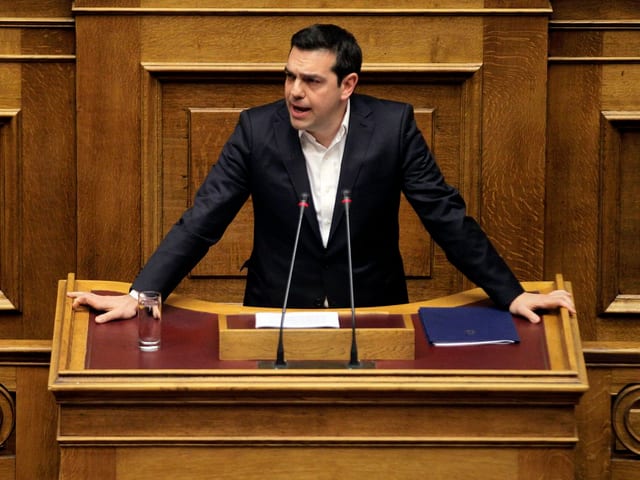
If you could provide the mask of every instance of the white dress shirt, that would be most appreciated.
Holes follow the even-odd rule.
[[[347,108],[340,127],[337,133],[328,148],[324,147],[310,134],[303,130],[299,131],[302,150],[304,155],[311,188],[311,192],[324,247],[327,247],[335,203],[341,166],[347,135],[350,112],[350,101],[348,101]]]

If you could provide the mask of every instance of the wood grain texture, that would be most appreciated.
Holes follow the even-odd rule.
[[[544,230],[545,127],[546,103],[546,22],[540,18],[493,18],[485,20],[483,76],[482,191],[481,223],[517,274],[524,278],[539,278],[543,276]]]
[[[432,480],[445,480],[453,478],[483,478],[506,479],[520,478],[517,455],[507,451],[498,451],[491,449],[434,449],[416,457],[414,448],[382,447],[369,454],[356,447],[346,445],[339,448],[307,447],[294,448],[266,446],[260,449],[222,448],[211,453],[195,448],[182,448],[175,452],[175,460],[185,465],[182,478],[193,480],[203,480],[211,477],[211,472],[215,472],[215,478],[224,480],[237,479],[259,480],[264,478],[298,480],[302,479],[327,480],[342,478],[385,480],[392,478],[400,478],[409,480],[425,478],[426,471]],[[117,478],[132,480],[169,478],[166,474],[167,460],[159,453],[149,449],[142,449],[138,452],[126,451],[118,454],[118,470],[124,473]],[[469,463],[469,456],[477,454],[484,456],[485,460],[476,464]]]
[[[0,192],[2,196],[0,219],[0,289],[6,299],[3,303],[18,311],[6,314],[0,323],[0,335],[4,338],[46,338],[51,336],[51,304],[44,304],[41,296],[46,296],[57,278],[75,265],[75,157],[75,138],[73,126],[75,122],[75,92],[73,56],[74,32],[67,20],[59,18],[61,2],[46,2],[33,18],[0,18],[0,37],[2,41],[0,104]],[[13,11],[12,15],[19,15],[22,7],[34,7],[28,2]],[[47,8],[51,8],[51,18],[42,20]],[[71,249],[60,248],[65,244],[71,245]]]
[[[546,245],[545,270],[550,271],[562,265],[569,269],[568,277],[574,282],[582,320],[581,330],[584,340],[596,338],[594,315],[596,311],[596,297],[599,221],[598,215],[600,191],[599,158],[599,119],[598,96],[600,81],[600,68],[596,65],[581,65],[571,66],[553,64],[550,71],[550,79],[547,162],[546,188],[547,192],[545,239]]]
[[[139,239],[140,219],[140,112],[139,21],[136,17],[114,18],[99,18],[81,17],[76,22],[77,49],[77,176],[83,180],[78,184],[78,270],[93,278],[133,278],[140,264],[140,243]]]
[[[16,444],[16,479],[55,479],[58,472],[59,456],[56,438],[57,428],[57,412],[55,400],[46,389],[48,378],[48,370],[47,366],[36,368],[25,366],[19,368],[17,372],[17,384],[16,395],[17,399],[16,426],[17,435]]]
[[[25,304],[23,310],[23,334],[25,338],[52,338],[51,320],[55,307],[49,302],[44,303],[42,297],[54,295],[54,280],[76,264],[76,195],[75,130],[67,127],[74,124],[74,68],[72,63],[30,64],[23,66],[22,146],[24,158],[21,166],[22,198],[21,206],[23,223],[22,228],[23,275]]]
[[[610,451],[612,440],[612,434],[610,412],[610,404],[611,400],[609,386],[611,378],[609,369],[603,368],[588,369],[590,389],[585,395],[577,408],[578,422],[578,433],[581,439],[577,447],[576,456],[584,461],[577,462],[576,479],[583,480],[599,480],[608,478],[610,470]]]
[[[637,302],[638,269],[635,242],[637,227],[637,124],[610,121],[620,155],[610,155],[603,131],[607,116],[640,112],[640,32],[637,0],[559,0],[356,0],[352,2],[301,0],[264,0],[0,0],[0,256],[0,304],[14,311],[0,312],[0,338],[18,345],[24,338],[51,338],[56,280],[75,270],[86,277],[130,281],[168,226],[189,202],[185,184],[189,148],[215,149],[205,131],[189,132],[188,113],[217,106],[232,111],[282,95],[276,78],[259,89],[228,78],[216,85],[202,72],[222,67],[244,71],[244,78],[263,69],[278,73],[286,57],[290,33],[316,20],[343,24],[357,35],[366,51],[361,91],[415,103],[420,123],[449,181],[461,188],[470,208],[521,278],[550,278],[559,271],[572,281],[582,337],[597,342],[604,355],[618,355],[617,341],[636,343],[640,330],[637,314],[628,313]],[[630,354],[614,368],[599,363],[588,368],[595,393],[578,408],[581,441],[576,460],[583,478],[613,480],[638,478],[638,459],[627,452],[620,456],[610,451],[610,396],[637,377],[638,361]],[[32,413],[21,413],[19,455],[0,455],[0,476],[18,469],[25,479],[45,478],[55,469],[50,440],[39,439],[39,427],[50,436],[49,400],[38,391],[39,375],[20,384],[33,394]],[[421,227],[412,225],[406,252],[411,300],[433,298],[470,287],[426,237],[416,241],[424,250],[407,252]],[[224,302],[240,300],[245,280],[227,277],[216,280],[187,279],[179,291]],[[98,448],[79,471],[66,471],[68,478],[89,478],[94,471],[106,478],[115,477],[116,450]],[[564,470],[568,452],[560,448],[539,478]],[[618,298],[621,312],[603,314],[604,298]],[[517,460],[524,472],[537,453],[529,451]],[[621,260],[603,275],[602,268],[612,258]],[[216,159],[201,152],[198,166]],[[619,167],[618,182],[606,176]],[[224,266],[229,272],[243,253]],[[516,458],[500,457],[513,469]],[[28,448],[32,440],[44,458]],[[19,387],[14,374],[9,388]],[[34,465],[25,468],[21,455]],[[601,234],[615,228],[613,237]]]
[[[11,394],[11,399],[14,405],[13,419],[10,415],[3,415],[2,429],[9,425],[4,422],[15,421],[15,427],[4,448],[0,448],[0,468],[1,478],[29,479],[34,478],[49,480],[57,479],[58,465],[58,450],[56,442],[57,417],[54,399],[47,390],[51,342],[40,340],[9,340],[1,339],[0,344],[0,382]]]

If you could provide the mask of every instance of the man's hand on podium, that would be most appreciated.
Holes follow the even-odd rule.
[[[547,294],[523,293],[514,299],[510,305],[509,310],[512,314],[521,316],[533,323],[540,323],[541,317],[534,310],[546,309],[550,309],[563,307],[568,309],[571,314],[575,314],[576,312],[571,293],[564,290],[556,290]]]
[[[96,323],[105,323],[113,320],[134,318],[137,313],[137,301],[130,295],[102,295],[86,292],[68,292],[67,296],[74,299],[72,306],[75,310],[84,304],[97,310],[106,312],[95,317]]]

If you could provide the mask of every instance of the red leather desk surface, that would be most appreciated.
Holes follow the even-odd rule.
[[[137,324],[136,319],[97,324],[94,320],[96,312],[90,314],[85,365],[87,369],[249,369],[258,368],[258,361],[220,361],[218,357],[218,319],[216,314],[192,311],[165,304],[163,308],[162,344],[158,352],[140,352],[137,345]],[[532,324],[520,318],[513,318],[522,342],[514,345],[489,345],[462,347],[436,347],[429,344],[416,311],[412,316],[415,330],[415,361],[376,361],[376,369],[454,369],[549,370],[549,364],[545,338],[544,321],[539,324]]]

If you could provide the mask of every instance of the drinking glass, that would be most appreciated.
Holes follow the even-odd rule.
[[[161,292],[151,291],[140,291],[138,297],[138,331],[139,347],[141,351],[148,352],[159,351],[161,339],[162,301]]]

